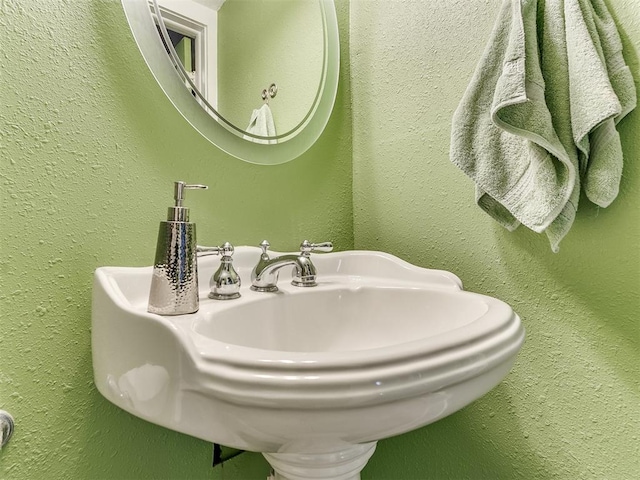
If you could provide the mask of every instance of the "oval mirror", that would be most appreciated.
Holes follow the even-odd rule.
[[[231,155],[249,162],[263,164],[278,164],[292,160],[307,150],[318,138],[328,122],[336,97],[339,69],[339,45],[337,19],[333,0],[122,0],[125,13],[138,47],[157,82],[176,108],[194,128],[215,145]]]

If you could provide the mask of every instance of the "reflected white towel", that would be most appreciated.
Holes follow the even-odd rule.
[[[264,104],[261,108],[253,110],[249,124],[246,130],[249,133],[256,135],[267,137],[272,137],[276,136],[276,131],[272,113],[268,105]],[[245,139],[252,141],[256,143],[271,144],[278,143],[275,139],[271,140],[259,139],[245,135]]]

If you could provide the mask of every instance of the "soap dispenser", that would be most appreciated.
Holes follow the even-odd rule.
[[[196,224],[189,222],[189,209],[183,206],[184,197],[186,189],[208,189],[206,185],[187,185],[184,181],[175,182],[174,195],[175,202],[174,206],[168,208],[167,221],[160,221],[155,258],[148,305],[148,312],[163,315],[178,315],[198,312],[199,304],[196,241]]]

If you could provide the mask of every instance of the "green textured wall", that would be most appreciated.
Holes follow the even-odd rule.
[[[266,237],[280,248],[293,248],[300,238],[333,239],[342,250],[353,246],[351,219],[355,219],[355,247],[387,250],[420,265],[452,270],[462,277],[467,288],[497,296],[515,307],[527,327],[527,341],[511,376],[487,396],[449,418],[415,432],[383,441],[363,473],[363,480],[416,479],[631,479],[640,471],[639,300],[640,263],[640,113],[634,112],[621,125],[626,162],[620,197],[608,208],[599,210],[583,202],[575,226],[555,256],[544,237],[522,230],[509,234],[474,207],[471,182],[448,162],[449,120],[480,55],[499,6],[499,0],[423,1],[352,0],[350,39],[346,0],[338,2],[343,57],[338,106],[323,137],[305,156],[285,166],[265,167],[245,164],[224,155],[193,132],[155,86],[133,42],[118,1],[105,0],[41,1],[0,1],[0,250],[0,406],[16,416],[17,435],[0,454],[0,479],[178,478],[211,478],[209,444],[147,423],[111,406],[93,388],[89,340],[89,298],[92,270],[99,265],[141,265],[151,263],[157,225],[171,196],[171,182],[178,178],[210,184],[213,190],[193,194],[189,200],[202,243],[255,243]],[[621,26],[629,63],[639,80],[640,14],[635,0],[609,0]],[[263,479],[267,468],[258,454],[242,454],[212,473],[215,479]],[[351,45],[353,104],[353,211],[351,205],[351,113],[349,105],[349,40]],[[237,201],[232,208],[219,208],[224,197]],[[295,203],[307,191],[305,205]]]
[[[158,224],[172,200],[172,181],[180,179],[208,184],[210,191],[193,193],[188,199],[202,244],[219,244],[227,239],[237,245],[256,244],[267,237],[276,249],[294,249],[302,239],[334,241],[339,249],[352,248],[351,125],[348,63],[343,68],[336,109],[320,141],[298,160],[281,166],[264,167],[248,164],[229,157],[195,133],[175,110],[155,83],[136,46],[118,0],[0,0],[0,408],[13,413],[17,423],[14,439],[0,452],[0,479],[211,479],[211,444],[141,421],[108,403],[93,387],[90,338],[90,293],[93,269],[102,265],[149,265],[153,259]],[[346,6],[340,12],[343,32],[348,33]],[[342,54],[348,62],[348,48]]]
[[[551,253],[547,238],[521,229],[512,234],[498,226],[474,204],[473,184],[448,161],[450,120],[484,48],[502,1],[475,0],[428,2],[417,0],[352,0],[351,5],[351,51],[354,145],[354,202],[356,247],[387,250],[419,265],[451,270],[461,276],[467,289],[498,297],[515,307],[527,329],[527,341],[512,372],[502,384],[485,397],[447,419],[407,435],[380,442],[376,453],[363,473],[363,479],[600,479],[623,480],[639,477],[640,452],[640,109],[620,124],[626,162],[620,196],[608,209],[598,209],[583,200],[573,229],[565,239],[558,254]],[[609,0],[624,38],[626,59],[640,83],[640,13],[637,0]]]

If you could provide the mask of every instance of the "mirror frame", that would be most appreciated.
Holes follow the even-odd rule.
[[[211,116],[191,93],[176,70],[173,62],[167,53],[158,34],[147,0],[122,0],[122,4],[133,35],[145,61],[161,88],[178,111],[201,135],[226,153],[249,163],[268,165],[275,165],[290,161],[301,155],[313,145],[324,130],[332,112],[337,93],[340,57],[337,18],[333,0],[319,0],[323,15],[324,41],[323,76],[314,104],[303,121],[283,138],[277,136],[278,142],[273,144],[257,143],[246,139],[238,128],[227,125],[224,120]]]

